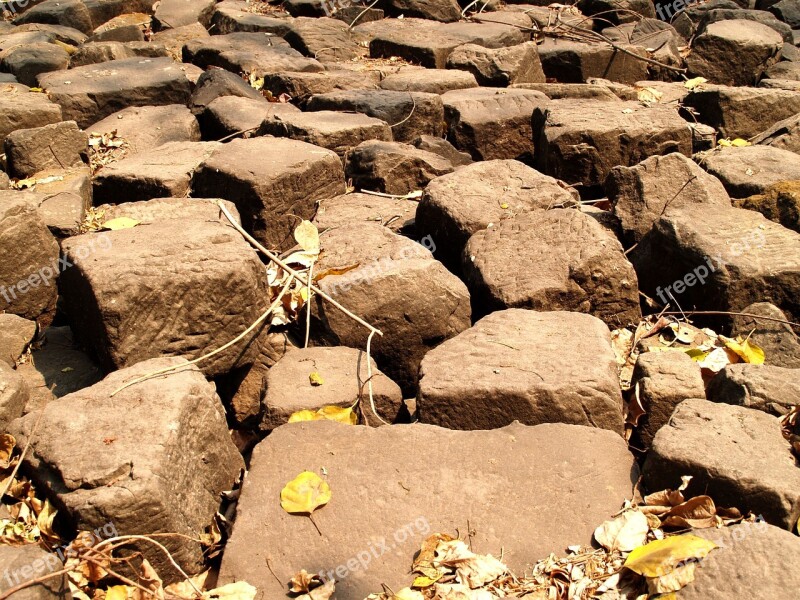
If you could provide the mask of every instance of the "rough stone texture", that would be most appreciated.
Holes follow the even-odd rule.
[[[19,546],[1,545],[0,550],[0,562],[9,578],[4,577],[0,582],[0,593],[4,592],[11,587],[28,580],[36,578],[61,568],[62,564],[55,553],[45,551],[37,545],[27,545]],[[13,594],[14,598],[18,600],[68,600],[72,598],[66,574],[49,579]],[[5,518],[10,517],[0,513],[0,517]]]
[[[592,314],[615,328],[640,321],[641,316],[636,275],[616,237],[592,217],[574,209],[554,209],[547,211],[525,212],[474,234],[465,247],[462,259],[464,278],[471,293],[473,313],[477,316],[508,308],[528,308],[538,310],[568,310]]]
[[[520,213],[557,206],[569,205],[574,202],[572,195],[553,178],[546,176],[516,160],[493,160],[479,162],[463,168],[454,173],[434,179],[426,188],[417,210],[416,225],[421,235],[431,235],[437,245],[434,255],[454,272],[460,271],[462,250],[472,234]],[[508,208],[501,208],[504,203]]]
[[[705,77],[713,83],[725,85],[755,85],[764,71],[778,59],[783,43],[781,35],[766,25],[754,21],[736,19],[710,23],[700,35],[694,40],[691,53],[686,60],[691,75]]]
[[[637,81],[647,78],[647,63],[621,52],[615,52],[610,45],[603,43],[587,43],[561,39],[546,39],[538,48],[541,63],[545,75],[562,83],[584,83],[588,78],[601,77],[618,82],[632,84]],[[621,44],[626,50],[639,56],[648,56],[644,47],[634,45]]]
[[[768,10],[779,19],[794,29],[800,28],[800,8],[795,0],[782,0],[770,6]]]
[[[695,203],[725,206],[731,206],[731,200],[720,181],[707,173],[690,159],[679,153],[674,153],[664,156],[654,156],[632,167],[619,166],[612,169],[604,183],[605,192],[614,206],[614,214],[619,220],[625,235],[625,241],[629,245],[639,242],[658,218],[672,209]]]
[[[35,178],[46,180],[56,178],[49,182],[36,184],[35,192],[29,193],[28,198],[36,207],[39,215],[50,230],[58,239],[78,234],[87,211],[92,205],[92,192],[91,173],[89,167],[81,167],[69,170],[55,170],[43,171],[35,174]]]
[[[622,401],[608,328],[598,319],[587,315],[568,312],[541,312],[519,309],[511,309],[493,313],[479,321],[471,328],[427,353],[420,366],[420,384],[417,405],[421,421],[454,429],[490,429],[502,427],[516,420],[528,425],[557,422],[598,427],[622,433]],[[573,355],[569,361],[561,360],[559,349],[565,344],[580,344],[582,351]]]
[[[691,154],[692,145],[690,128],[673,107],[657,105],[648,108],[634,102],[598,102],[590,100],[557,100],[534,110],[532,118],[533,137],[536,148],[536,166],[543,172],[571,183],[586,186],[600,185],[614,166],[632,166],[651,156],[678,152],[687,156]]]
[[[138,13],[127,13],[118,16],[96,27],[93,34],[89,39],[93,42],[105,42],[109,41],[124,42],[144,42],[144,30],[154,24],[150,14]]]
[[[719,546],[699,563],[694,580],[680,591],[680,598],[688,600],[725,600],[743,595],[753,600],[769,600],[784,596],[788,590],[796,589],[799,583],[796,571],[792,567],[800,558],[800,540],[794,534],[760,521],[754,524],[744,523],[728,527],[696,530],[692,534],[712,541]]]
[[[636,21],[641,18],[655,18],[655,10],[652,4],[646,0],[625,0],[621,2],[616,2],[612,0],[579,0],[577,6],[583,14],[590,16],[596,15],[600,16],[614,24],[628,23],[632,21]]]
[[[784,44],[784,61],[777,63],[765,71],[765,78],[776,79],[784,79],[796,81],[800,81],[800,65],[796,62],[791,62],[785,55],[787,53],[787,47],[792,49],[797,52],[797,47]],[[788,52],[793,52],[790,49]]]
[[[298,108],[288,103],[282,103],[268,102],[263,99],[254,99],[235,96],[222,96],[212,101],[198,117],[203,134],[204,139],[211,140],[218,140],[232,135],[241,132],[240,136],[244,138],[254,137],[259,127],[269,117],[301,112]]]
[[[458,47],[448,58],[447,65],[449,69],[459,69],[470,72],[482,86],[504,87],[512,84],[531,83],[545,83],[545,77],[537,50],[537,45],[533,42],[526,43],[506,48],[492,49],[473,44],[468,44]]]
[[[554,100],[559,99],[595,99],[605,101],[617,101],[621,99],[610,89],[606,85],[577,83],[526,83],[524,84],[515,84],[510,87],[539,91],[543,93],[549,98]]]
[[[350,114],[332,111],[303,112],[267,115],[256,134],[291,138],[332,150],[344,158],[346,154],[361,143],[370,140],[392,141],[392,132],[387,122],[361,114]]]
[[[189,25],[198,22],[206,27],[210,25],[211,17],[216,4],[216,0],[161,0],[154,13],[154,19],[157,29],[169,29]]]
[[[765,194],[771,186],[782,183],[800,179],[800,161],[795,153],[770,146],[748,146],[739,148],[735,147],[724,147],[714,151],[696,154],[695,158],[708,172],[720,179],[729,194],[733,198],[744,198],[758,194]]]
[[[285,595],[284,581],[292,577],[300,563],[311,573],[334,570],[331,578],[337,579],[337,599],[360,600],[385,584],[396,591],[409,583],[408,567],[423,541],[430,533],[461,530],[469,517],[474,552],[500,554],[511,569],[521,572],[539,557],[562,551],[568,544],[590,544],[593,528],[619,508],[620,498],[628,497],[636,469],[622,439],[609,431],[565,425],[524,426],[517,424],[495,431],[449,431],[425,425],[370,428],[315,422],[281,427],[256,448],[238,508],[237,525],[222,561],[220,583],[246,580],[272,599]],[[334,496],[331,502],[313,516],[324,533],[337,541],[336,545],[326,542],[306,519],[286,514],[277,502],[265,502],[264,498],[277,498],[283,485],[305,469],[317,471],[324,464]],[[358,566],[344,578],[335,574],[335,569],[384,540],[391,549],[362,569]],[[370,505],[353,520],[353,507],[363,503]],[[280,582],[263,567],[268,558]],[[425,457],[436,457],[435,469]],[[392,473],[391,483],[386,481],[386,473]]]
[[[709,384],[707,396],[709,400],[751,408],[781,416],[800,403],[800,381],[798,381],[798,370],[775,366],[740,363],[727,366],[714,377]]]
[[[99,203],[126,202],[162,197],[179,197],[188,195],[190,189],[192,173],[222,145],[216,142],[171,142],[145,153],[141,153],[106,166],[95,175],[93,184],[95,201]]]
[[[29,128],[35,128],[62,121],[62,114],[61,107],[48,99],[45,94],[31,92],[24,86],[16,84],[7,84],[0,87],[0,141],[4,141],[7,136],[18,129]]]
[[[682,307],[690,306],[702,310],[740,311],[754,302],[771,302],[792,315],[800,315],[800,305],[797,301],[797,288],[800,275],[800,235],[766,219],[760,214],[742,209],[693,204],[674,211],[658,220],[652,230],[629,255],[636,269],[642,291],[666,304],[670,292]]]
[[[75,527],[92,529],[113,523],[119,534],[180,533],[196,539],[210,523],[219,505],[219,494],[230,488],[244,462],[229,437],[222,407],[214,387],[195,366],[132,386],[110,397],[126,381],[164,367],[186,364],[181,358],[162,358],[142,362],[130,368],[113,373],[96,385],[53,401],[45,407],[25,461],[40,488],[55,496],[65,515]],[[203,564],[200,544],[180,538],[168,537],[162,541],[182,567],[191,573],[199,573]],[[147,544],[140,549],[166,581],[181,579],[163,554]],[[31,414],[19,427],[18,439],[25,441],[25,435],[37,415]]]
[[[242,223],[235,205],[228,201],[210,198],[182,198],[158,198],[146,201],[132,202],[115,205],[101,205],[97,208],[104,210],[104,219],[108,220],[125,217],[138,221],[142,224],[152,224],[167,220],[208,221],[215,221],[225,225],[229,224],[227,217],[220,211],[217,202],[221,201],[234,218],[237,223]]]
[[[733,322],[733,334],[745,337],[749,335],[751,340],[765,351],[765,364],[796,369],[800,367],[800,340],[790,325],[772,319],[787,320],[785,314],[777,307],[767,302],[758,302],[745,307],[741,312],[767,317],[771,320],[759,319],[747,316],[735,316]]]
[[[29,389],[23,378],[10,366],[4,360],[0,360],[0,427],[4,432],[8,431],[9,426],[12,421],[22,416],[29,398]]]
[[[250,86],[243,78],[232,72],[217,68],[213,68],[204,72],[198,79],[192,94],[190,105],[195,116],[200,113],[214,100],[220,97],[235,96],[264,101],[265,100],[259,91]]]
[[[91,16],[85,4],[80,0],[45,0],[34,5],[15,19],[15,24],[20,25],[32,23],[38,23],[67,26],[87,34],[91,34],[93,30]]]
[[[759,212],[769,219],[795,231],[800,232],[800,180],[783,182],[770,186],[762,193],[736,201],[736,206]]]
[[[190,83],[178,65],[168,58],[128,59],[80,67],[64,72],[49,73],[40,77],[40,84],[46,91],[50,99],[62,107],[64,119],[76,121],[80,127],[86,127],[121,109],[131,106],[186,104],[190,93]]]
[[[398,233],[412,230],[414,226],[416,210],[418,202],[413,200],[385,198],[363,193],[351,193],[319,201],[319,206],[313,221],[320,231],[331,228],[363,222],[379,223]]]
[[[36,335],[37,327],[36,323],[12,314],[1,313],[0,316],[0,361],[4,362],[13,368],[17,361],[26,351]]]
[[[55,327],[51,326],[39,337],[37,347],[32,356],[32,360],[17,367],[17,372],[26,382],[30,390],[30,399],[26,407],[25,413],[37,412],[43,407],[44,403],[93,385],[103,378],[103,373],[99,367],[76,343],[72,332],[68,326]]]
[[[263,89],[269,91],[276,99],[282,94],[287,94],[295,101],[303,103],[312,95],[326,93],[339,90],[378,89],[379,77],[373,72],[357,72],[342,70],[333,70],[321,72],[289,72],[285,71],[271,74],[265,74]]]
[[[442,125],[444,118],[442,100],[438,94],[415,92],[404,92],[385,90],[349,90],[315,95],[310,98],[306,108],[310,111],[331,110],[362,113],[374,118],[380,119],[392,126],[392,132],[395,140],[401,142],[409,141],[420,135],[427,134],[440,137],[444,131]]]
[[[459,151],[449,142],[445,139],[427,135],[421,135],[410,142],[419,149],[437,154],[450,161],[454,167],[458,167],[468,165],[474,163],[469,154]]]
[[[9,174],[19,179],[29,177],[41,171],[58,168],[67,169],[83,166],[88,150],[88,138],[86,133],[82,132],[74,121],[67,121],[33,129],[19,129],[8,136],[5,141],[5,150]]]
[[[104,41],[106,42],[94,42],[85,44],[74,53],[70,60],[71,68],[110,61],[140,57],[169,57],[170,54],[166,47],[156,44],[142,41],[130,42]]]
[[[767,145],[794,152],[800,155],[800,111],[798,114],[779,121],[752,139],[752,144]]]
[[[251,8],[245,1],[233,1],[227,0],[217,4],[211,20],[211,29],[221,35],[238,32],[264,32],[276,35],[284,35],[288,30],[291,21],[285,18],[280,18],[249,12],[245,9]]]
[[[532,90],[493,88],[476,88],[448,92],[442,95],[448,138],[455,147],[470,154],[474,160],[515,159],[532,159],[534,147],[531,129],[531,114],[533,110],[544,106],[549,101],[544,94]]]
[[[458,21],[461,17],[459,4],[454,0],[387,0],[380,6],[388,15],[395,16],[401,15],[444,22],[453,22]]]
[[[89,133],[105,134],[116,130],[116,135],[127,142],[126,156],[147,152],[171,142],[191,142],[200,140],[200,130],[197,120],[186,106],[184,105],[129,107],[112,114],[86,128]]]
[[[272,248],[287,250],[296,244],[292,234],[300,219],[313,218],[317,200],[338,195],[345,192],[344,172],[340,158],[332,151],[299,141],[279,138],[254,138],[246,140],[234,140],[219,148],[195,173],[192,188],[193,195],[199,197],[221,197],[233,202],[240,211],[244,227],[261,242]]]
[[[398,73],[389,75],[380,82],[380,87],[385,90],[402,91],[423,92],[441,94],[453,90],[479,87],[474,75],[465,71],[455,70],[427,69],[418,69],[414,68],[402,70]]]
[[[284,39],[270,33],[232,33],[224,35],[214,35],[208,38],[195,39],[188,42],[183,48],[182,54],[184,62],[190,62],[203,69],[213,66],[223,68],[235,73],[244,72],[261,74],[285,71],[321,71],[325,68],[320,62],[304,56],[290,47]]]
[[[517,45],[531,39],[516,27],[501,23],[474,23],[464,22],[441,24],[419,19],[388,20],[378,25],[370,43],[370,56],[374,58],[387,58],[398,56],[423,67],[442,69],[446,67],[447,58],[456,47],[467,43],[476,44],[489,48],[498,48]]]
[[[453,166],[450,161],[437,154],[418,149],[411,145],[398,142],[374,141],[365,141],[352,150],[347,156],[346,176],[357,189],[400,195],[423,189],[433,178],[453,172]]]
[[[637,447],[643,450],[649,449],[657,432],[667,424],[676,406],[686,399],[693,398],[704,398],[706,394],[700,366],[685,353],[680,351],[673,352],[647,352],[640,354],[634,369],[632,383],[638,386],[638,397],[646,413],[638,419],[637,434]]]
[[[258,257],[241,235],[217,221],[194,219],[176,220],[172,217],[127,229],[68,238],[62,245],[66,258],[75,265],[61,274],[63,300],[79,341],[93,353],[106,370],[129,366],[143,360],[160,356],[184,356],[194,358],[231,340],[248,327],[266,307],[266,274]],[[252,363],[257,347],[250,336],[229,350],[202,363],[203,372],[212,376],[229,372],[234,367]]]
[[[348,61],[366,53],[365,49],[358,45],[356,37],[349,29],[347,24],[337,19],[322,16],[315,18],[301,17],[294,19],[284,37],[291,46],[306,56],[312,57],[323,62]]]
[[[32,87],[37,85],[38,78],[40,74],[66,69],[70,62],[70,56],[63,48],[51,43],[40,43],[14,47],[0,52],[0,70],[13,74],[19,82]]]
[[[317,410],[325,406],[351,407],[363,395],[362,412],[370,425],[378,427],[381,423],[371,410],[366,390],[367,375],[366,354],[359,349],[343,347],[318,347],[305,349],[291,349],[267,371],[265,380],[264,413],[260,424],[261,430],[272,430],[287,422],[292,413],[306,409]],[[402,394],[400,388],[377,368],[373,359],[373,396],[377,411],[381,418],[391,424],[398,418],[402,405]],[[323,380],[322,385],[313,385],[310,381],[311,373],[317,373]]]
[[[718,129],[723,137],[734,138],[739,137],[747,139],[756,136],[781,121],[789,118],[800,112],[800,95],[787,90],[745,87],[713,86],[704,85],[696,89],[684,99],[684,104],[696,110],[700,121]]]
[[[199,22],[194,24],[171,29],[164,30],[154,33],[151,39],[152,42],[163,45],[174,59],[179,62],[182,60],[182,49],[185,44],[194,39],[210,37],[208,31]]]
[[[787,529],[793,529],[800,514],[800,474],[788,443],[782,436],[778,418],[749,408],[716,403],[698,399],[688,399],[677,406],[668,424],[657,432],[643,469],[644,482],[648,490],[654,491],[672,487],[685,475],[694,476],[685,493],[688,497],[698,494],[709,494],[719,506],[734,506],[745,512],[749,511],[762,516],[769,523]]]
[[[324,251],[316,267],[319,273],[328,268],[359,265],[343,274],[326,276],[317,283],[322,290],[384,333],[383,337],[374,336],[370,351],[383,372],[400,385],[406,396],[415,394],[419,363],[428,350],[469,327],[470,323],[469,295],[463,283],[443,267],[423,246],[396,234],[381,225],[358,223],[329,230],[322,238]],[[365,348],[369,331],[327,303],[315,299],[312,308],[312,338],[319,344]]]
[[[10,196],[0,204],[0,246],[3,250],[4,259],[0,263],[0,311],[18,315],[24,318],[37,321],[41,329],[50,324],[55,314],[57,291],[54,281],[59,269],[59,249],[56,241],[38,214],[34,206],[25,200]],[[14,192],[3,192],[10,195]]]

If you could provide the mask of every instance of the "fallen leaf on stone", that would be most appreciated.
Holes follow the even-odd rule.
[[[103,223],[102,228],[114,231],[119,230],[125,229],[132,228],[140,224],[140,222],[136,220],[132,219],[128,217],[120,217],[118,218],[112,219]]]
[[[210,571],[207,570],[199,574],[190,578],[191,582],[184,580],[166,586],[165,591],[169,596],[176,596],[188,600],[194,600],[197,595],[195,591],[195,587],[202,590]]]
[[[690,499],[672,508],[669,512],[664,515],[659,515],[662,519],[664,527],[685,528],[709,528],[718,525],[717,510],[714,501],[710,496],[702,495]]]
[[[707,79],[703,77],[695,77],[684,82],[684,87],[690,90],[692,90],[705,83],[707,83]]]
[[[765,353],[763,349],[746,339],[742,339],[740,335],[736,340],[725,336],[720,335],[719,338],[725,345],[725,347],[731,350],[745,362],[752,364],[763,364],[765,360]]]
[[[314,224],[307,220],[303,220],[294,231],[294,237],[297,242],[305,252],[319,254],[320,244],[319,233],[317,228]]]
[[[694,581],[697,562],[690,562],[686,564],[678,567],[669,573],[657,578],[647,578],[648,591],[652,594],[664,594],[677,591]],[[663,598],[659,595],[659,599]]]
[[[407,587],[402,589],[394,595],[393,600],[425,600],[423,595],[419,592]]]
[[[637,97],[639,101],[646,105],[648,105],[660,102],[661,98],[663,97],[663,93],[651,87],[645,87],[643,88],[638,88]]]
[[[108,588],[105,595],[105,600],[127,600],[129,596],[129,587],[125,585],[119,585]]]
[[[262,91],[264,84],[264,77],[258,77],[256,74],[252,73],[248,77],[248,81],[251,87],[258,91]]]
[[[649,530],[648,520],[644,513],[637,510],[630,510],[611,520],[605,522],[595,529],[594,536],[598,543],[608,550],[618,550],[622,552],[628,552],[646,543]]]
[[[74,371],[75,370],[71,367],[66,367],[60,370],[63,373],[69,373]]]
[[[436,588],[436,593],[435,598],[438,600],[495,600],[499,597],[484,589],[470,589],[469,587],[459,584],[438,584]]]
[[[291,423],[321,420],[330,420],[353,425],[357,425],[357,416],[353,411],[351,407],[342,407],[329,405],[321,408],[316,411],[307,409],[295,412],[289,417],[288,422]]]
[[[633,550],[628,556],[624,564],[625,567],[648,578],[658,578],[668,574],[690,560],[699,561],[718,546],[713,542],[690,534],[676,536],[668,537],[662,540],[656,540]]]
[[[309,375],[309,381],[312,386],[320,386],[324,384],[324,381],[322,377],[319,373],[315,371]]]
[[[0,437],[0,470],[8,469],[11,465],[11,459],[14,449],[16,446],[16,439],[11,434],[2,434]]]
[[[320,272],[319,274],[315,274],[314,279],[315,283],[319,281],[325,277],[333,275],[341,275],[360,266],[360,262],[355,264],[340,268],[330,268]]]
[[[496,579],[509,570],[502,562],[490,555],[478,555],[473,553],[462,540],[441,541],[436,550],[436,557],[434,561],[434,566],[442,566],[454,568],[457,582],[467,585],[473,589],[478,588]]]
[[[202,599],[209,600],[254,600],[257,593],[257,588],[244,581],[239,581],[234,583],[228,584],[212,590],[203,592]]]
[[[630,114],[634,112],[633,109],[627,108],[620,111],[624,114]]]
[[[297,594],[309,592],[312,588],[317,587],[323,583],[318,574],[310,574],[304,569],[303,569],[290,580],[290,588],[292,592]]]
[[[423,541],[420,551],[412,565],[412,573],[418,573],[432,582],[425,585],[429,585],[437,580],[441,577],[444,571],[433,564],[436,559],[436,552],[437,548],[441,542],[448,542],[456,540],[451,535],[440,533],[434,533],[429,536]],[[421,585],[415,585],[415,587],[426,587]]]
[[[330,580],[323,585],[312,590],[308,593],[298,597],[294,600],[329,600],[335,591],[335,580]]]
[[[37,525],[42,535],[47,539],[57,539],[57,535],[53,530],[53,523],[58,511],[54,509],[47,499],[42,509],[37,516]]]
[[[285,486],[281,492],[281,506],[289,514],[306,514],[310,515],[318,508],[328,503],[331,499],[332,494],[329,485],[315,473],[306,470]]]

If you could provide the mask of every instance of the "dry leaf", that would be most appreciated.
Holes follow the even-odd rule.
[[[456,580],[460,583],[467,585],[472,589],[476,589],[496,579],[508,571],[507,567],[498,560],[490,555],[478,555],[471,552],[462,540],[441,541],[437,548],[434,566],[443,566],[455,568]]]
[[[16,439],[11,434],[2,434],[0,437],[0,470],[7,470],[11,465],[13,452],[16,445]]]
[[[677,591],[694,581],[697,562],[689,562],[689,563],[676,568],[669,573],[657,578],[647,578],[648,591],[652,594],[662,594]]]
[[[130,588],[125,585],[117,585],[111,587],[106,591],[105,600],[127,600],[129,597],[129,593],[135,588]]]
[[[324,384],[324,381],[322,377],[319,373],[315,371],[309,375],[309,381],[312,386],[320,386]]]
[[[203,592],[203,599],[208,600],[254,600],[258,590],[253,586],[244,581],[239,581],[234,583],[228,584],[212,590]]]
[[[763,364],[765,360],[765,351],[747,339],[742,339],[740,335],[736,340],[720,335],[719,338],[725,345],[725,347],[732,351],[745,362],[752,364]]]
[[[112,219],[103,223],[102,228],[114,231],[119,230],[131,228],[136,226],[140,224],[140,222],[136,220],[126,217],[121,217]]]
[[[315,473],[305,470],[285,486],[281,492],[281,506],[289,514],[306,514],[310,515],[313,511],[329,502],[332,495],[329,485]]]
[[[423,542],[419,553],[412,566],[412,572],[417,573],[435,582],[442,576],[443,571],[433,564],[436,559],[436,551],[440,543],[453,541],[456,539],[447,534],[435,533],[427,537]],[[424,586],[415,586],[418,587],[426,587]]]
[[[624,552],[628,552],[646,543],[649,530],[648,519],[642,512],[635,510],[626,512],[612,520],[605,522],[595,530],[594,536],[598,543],[608,550],[618,550]]]
[[[322,420],[330,420],[352,425],[356,425],[358,420],[357,416],[350,407],[328,406],[323,407],[316,411],[308,410],[308,409],[295,412],[289,418],[288,423]]]
[[[684,82],[684,87],[690,90],[692,90],[705,83],[707,83],[707,79],[703,77],[695,77]]]
[[[335,591],[335,580],[330,580],[323,585],[314,589],[307,594],[298,597],[294,600],[328,600]]]
[[[703,558],[717,546],[714,542],[689,534],[669,537],[662,540],[656,540],[633,550],[627,558],[624,564],[625,567],[639,574],[649,578],[657,578],[666,575],[689,560],[698,560]]]
[[[303,220],[294,231],[294,237],[297,242],[305,252],[319,254],[320,244],[319,233],[317,227],[309,221]]]
[[[323,583],[318,574],[310,574],[304,569],[303,569],[290,580],[290,588],[293,594],[308,593],[312,587],[317,587]]]

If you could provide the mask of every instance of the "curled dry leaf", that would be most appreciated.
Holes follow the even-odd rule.
[[[227,584],[209,591],[203,592],[203,600],[254,600],[257,594],[257,588],[244,581],[238,581],[238,582]]]
[[[305,470],[285,486],[281,492],[281,506],[289,514],[311,514],[318,508],[328,503],[332,496],[329,485],[315,473]]]
[[[418,574],[428,582],[423,584],[423,582],[419,576],[413,587],[425,587],[432,584],[442,576],[445,571],[434,564],[436,557],[436,552],[437,548],[441,542],[448,542],[456,540],[451,535],[439,533],[434,533],[427,537],[423,542],[419,553],[412,566],[412,573]]]
[[[308,593],[298,597],[294,600],[329,600],[335,591],[335,580],[330,580],[321,586],[312,590]]]
[[[291,592],[297,594],[309,592],[312,588],[319,587],[323,583],[318,574],[310,574],[304,569],[303,569],[290,580],[290,588]]]
[[[607,551],[618,550],[622,552],[628,552],[646,543],[649,527],[647,516],[638,510],[628,510],[614,519],[605,522],[595,530],[594,537]]]
[[[434,561],[434,566],[443,566],[455,569],[456,580],[472,589],[476,589],[496,579],[508,571],[507,567],[497,559],[490,555],[478,555],[473,553],[462,540],[441,541],[436,550],[436,557]]]
[[[352,425],[356,425],[358,420],[351,407],[325,406],[316,411],[308,410],[308,409],[295,412],[289,418],[288,423],[321,420],[331,420]]]

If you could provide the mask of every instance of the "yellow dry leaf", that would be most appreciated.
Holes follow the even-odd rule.
[[[289,417],[288,422],[290,423],[310,421],[319,420],[320,417],[317,414],[317,412],[307,409],[295,412]]]
[[[305,252],[310,253],[318,253],[320,248],[319,232],[316,226],[308,220],[303,220],[294,231],[294,235],[295,239]]]
[[[357,416],[353,411],[351,407],[325,406],[317,411],[318,419],[330,420],[353,425],[357,425]]]
[[[684,87],[690,90],[692,90],[708,81],[705,77],[695,77],[684,82]]]
[[[736,138],[730,142],[730,145],[734,147],[741,147],[752,146],[751,142],[748,141],[741,138]]]
[[[735,340],[722,335],[718,337],[725,345],[725,347],[732,351],[745,362],[752,364],[763,364],[765,359],[765,353],[763,349],[746,339],[740,337]]]
[[[314,371],[309,376],[309,381],[312,386],[320,386],[324,384],[324,380],[318,372]]]
[[[136,220],[126,217],[121,217],[112,219],[103,223],[102,228],[114,231],[119,230],[131,228],[136,226],[140,224],[140,222]]]
[[[78,49],[76,47],[58,40],[53,40],[53,42],[60,47],[71,56],[72,55],[77,52]]]
[[[415,588],[424,588],[429,587],[434,584],[440,579],[443,574],[441,572],[437,577],[418,576],[413,580],[412,587]]]
[[[264,84],[264,77],[258,77],[255,73],[251,73],[248,78],[250,86],[258,91],[262,91]]]
[[[503,209],[508,209],[509,207],[510,206],[506,203],[502,203],[501,205],[500,203],[500,208]]]
[[[306,514],[310,515],[313,511],[329,502],[332,495],[329,485],[315,473],[305,470],[285,486],[281,492],[281,506],[289,514]]]
[[[639,88],[637,92],[637,97],[639,101],[645,104],[651,104],[658,103],[663,96],[663,93],[651,87],[645,87],[643,88]]]
[[[53,530],[53,523],[58,511],[54,509],[47,499],[37,517],[37,526],[42,534],[47,538],[52,539],[58,539],[57,535]]]
[[[654,541],[634,549],[628,556],[624,564],[625,567],[641,575],[652,578],[662,577],[689,560],[698,560],[703,558],[712,550],[718,547],[715,543],[697,536],[686,534]]]
[[[419,592],[407,587],[402,589],[393,596],[392,600],[424,600],[424,596]]]
[[[129,587],[125,585],[117,585],[109,588],[106,592],[105,600],[127,600],[129,596]]]
[[[203,592],[203,599],[208,600],[254,600],[257,593],[257,588],[244,581],[240,581],[229,584],[207,591]]]

